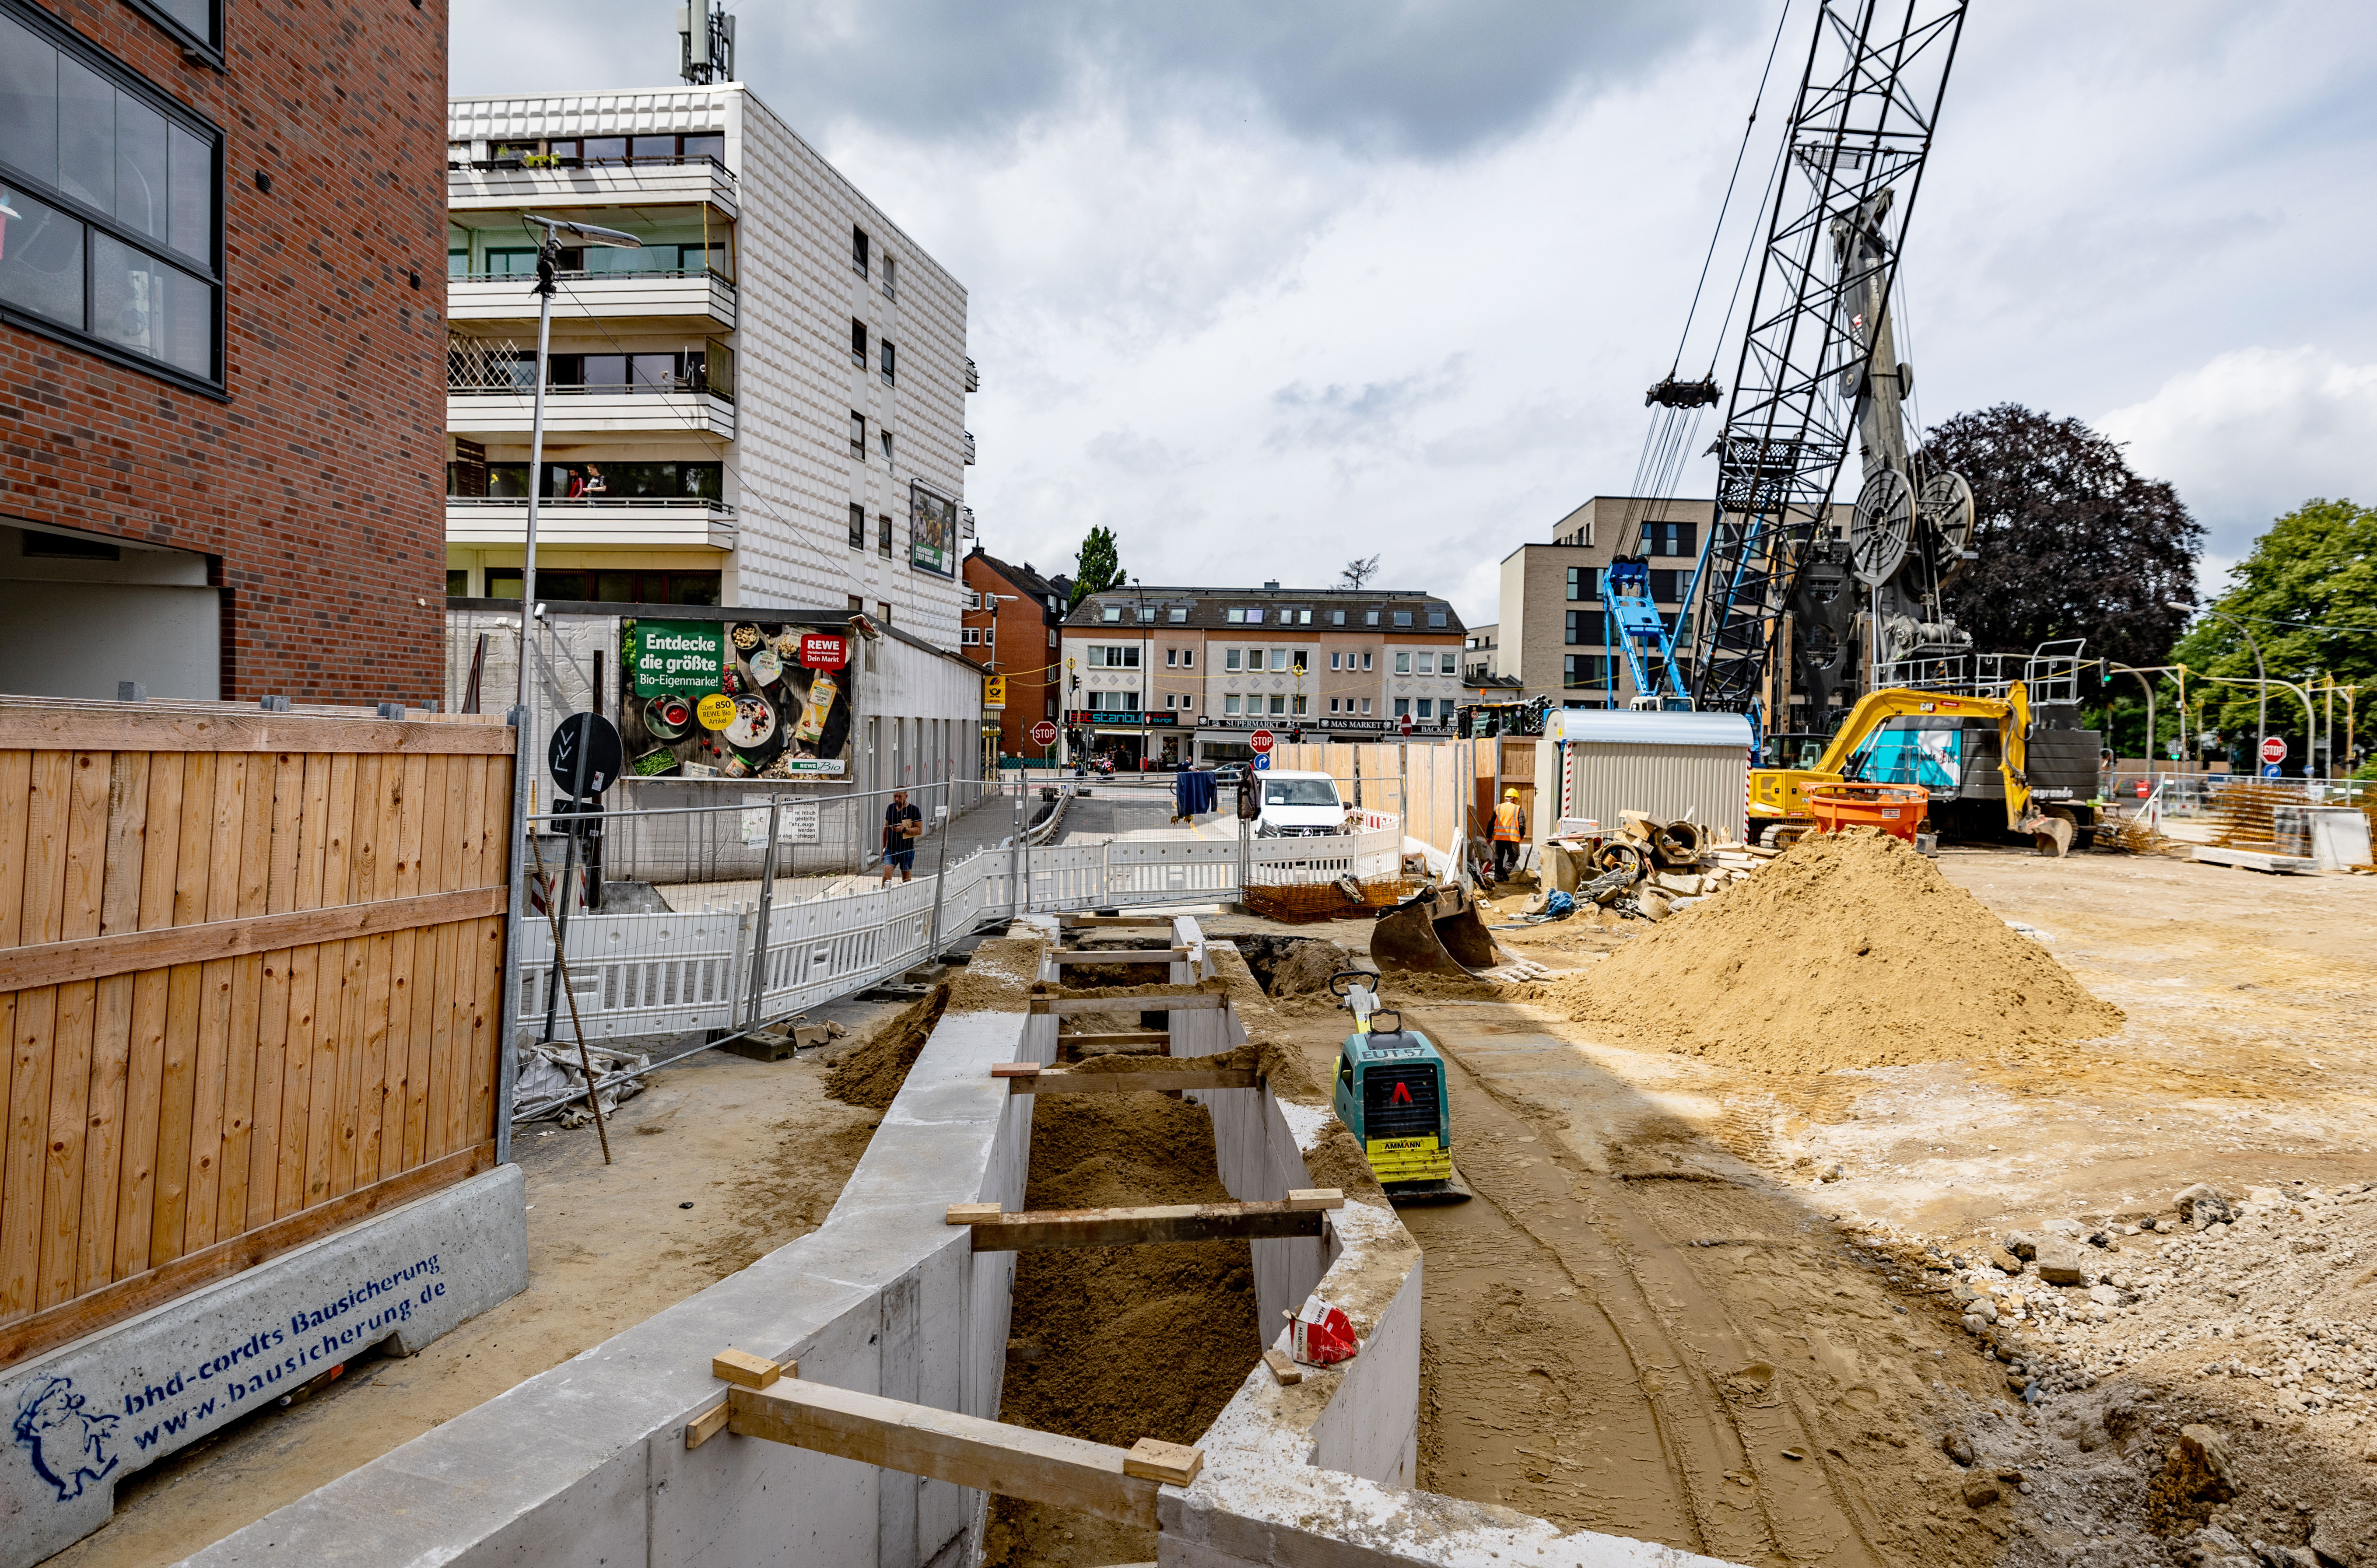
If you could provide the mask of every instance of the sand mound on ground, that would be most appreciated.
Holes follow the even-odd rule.
[[[2013,1054],[2114,1033],[2125,1018],[2121,1010],[2093,996],[2037,942],[2017,933],[1903,841],[1871,833],[1808,837],[1750,879],[1661,923],[1589,970],[1532,989],[1532,999],[1566,1008],[1571,1019],[1601,1026],[1607,1034],[1763,1072],[1814,1072]]]
[[[836,1059],[827,1070],[825,1090],[828,1097],[848,1104],[881,1111],[889,1108],[950,1001],[950,986],[938,984],[930,994],[878,1025],[859,1044]]]

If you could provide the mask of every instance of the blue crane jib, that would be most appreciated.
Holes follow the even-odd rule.
[[[1692,705],[1681,683],[1672,636],[1653,600],[1648,565],[1641,556],[1614,556],[1606,575],[1606,643],[1614,642],[1622,647],[1631,673],[1634,690],[1645,697],[1656,696],[1662,709],[1689,710]],[[1658,661],[1654,671],[1651,661],[1654,654]]]

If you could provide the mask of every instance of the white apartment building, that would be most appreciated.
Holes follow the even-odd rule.
[[[608,603],[760,604],[863,611],[942,648],[959,646],[962,560],[973,529],[962,484],[973,454],[963,407],[976,376],[966,350],[966,291],[911,238],[744,86],[726,84],[615,92],[455,99],[448,103],[448,596],[516,599],[523,555],[536,325],[535,240],[520,220],[528,211],[625,231],[645,242],[639,250],[568,244],[555,301],[539,538],[540,599]]]
[[[1257,588],[1129,587],[1085,596],[1061,626],[1059,674],[1065,754],[1111,751],[1134,766],[1142,755],[1159,766],[1247,759],[1253,731],[1324,732],[1336,739],[1385,740],[1407,733],[1438,739],[1451,732],[1462,688],[1463,623],[1445,600],[1399,590],[1284,589],[1273,581]]]

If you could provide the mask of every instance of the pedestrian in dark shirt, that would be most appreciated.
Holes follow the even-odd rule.
[[[888,884],[894,870],[898,870],[904,884],[912,879],[915,840],[923,831],[921,811],[909,802],[906,790],[896,790],[885,813],[883,841],[884,864],[881,884]]]

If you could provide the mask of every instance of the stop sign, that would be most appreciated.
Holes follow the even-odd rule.
[[[1045,749],[1054,744],[1057,734],[1056,725],[1044,719],[1034,725],[1029,732],[1030,738],[1034,744]]]
[[[2281,764],[2287,756],[2287,747],[2284,738],[2276,736],[2268,736],[2261,742],[2259,751],[2261,760],[2266,764]]]
[[[1265,728],[1253,732],[1249,741],[1250,748],[1259,754],[1267,754],[1273,749],[1275,738],[1272,732]]]

